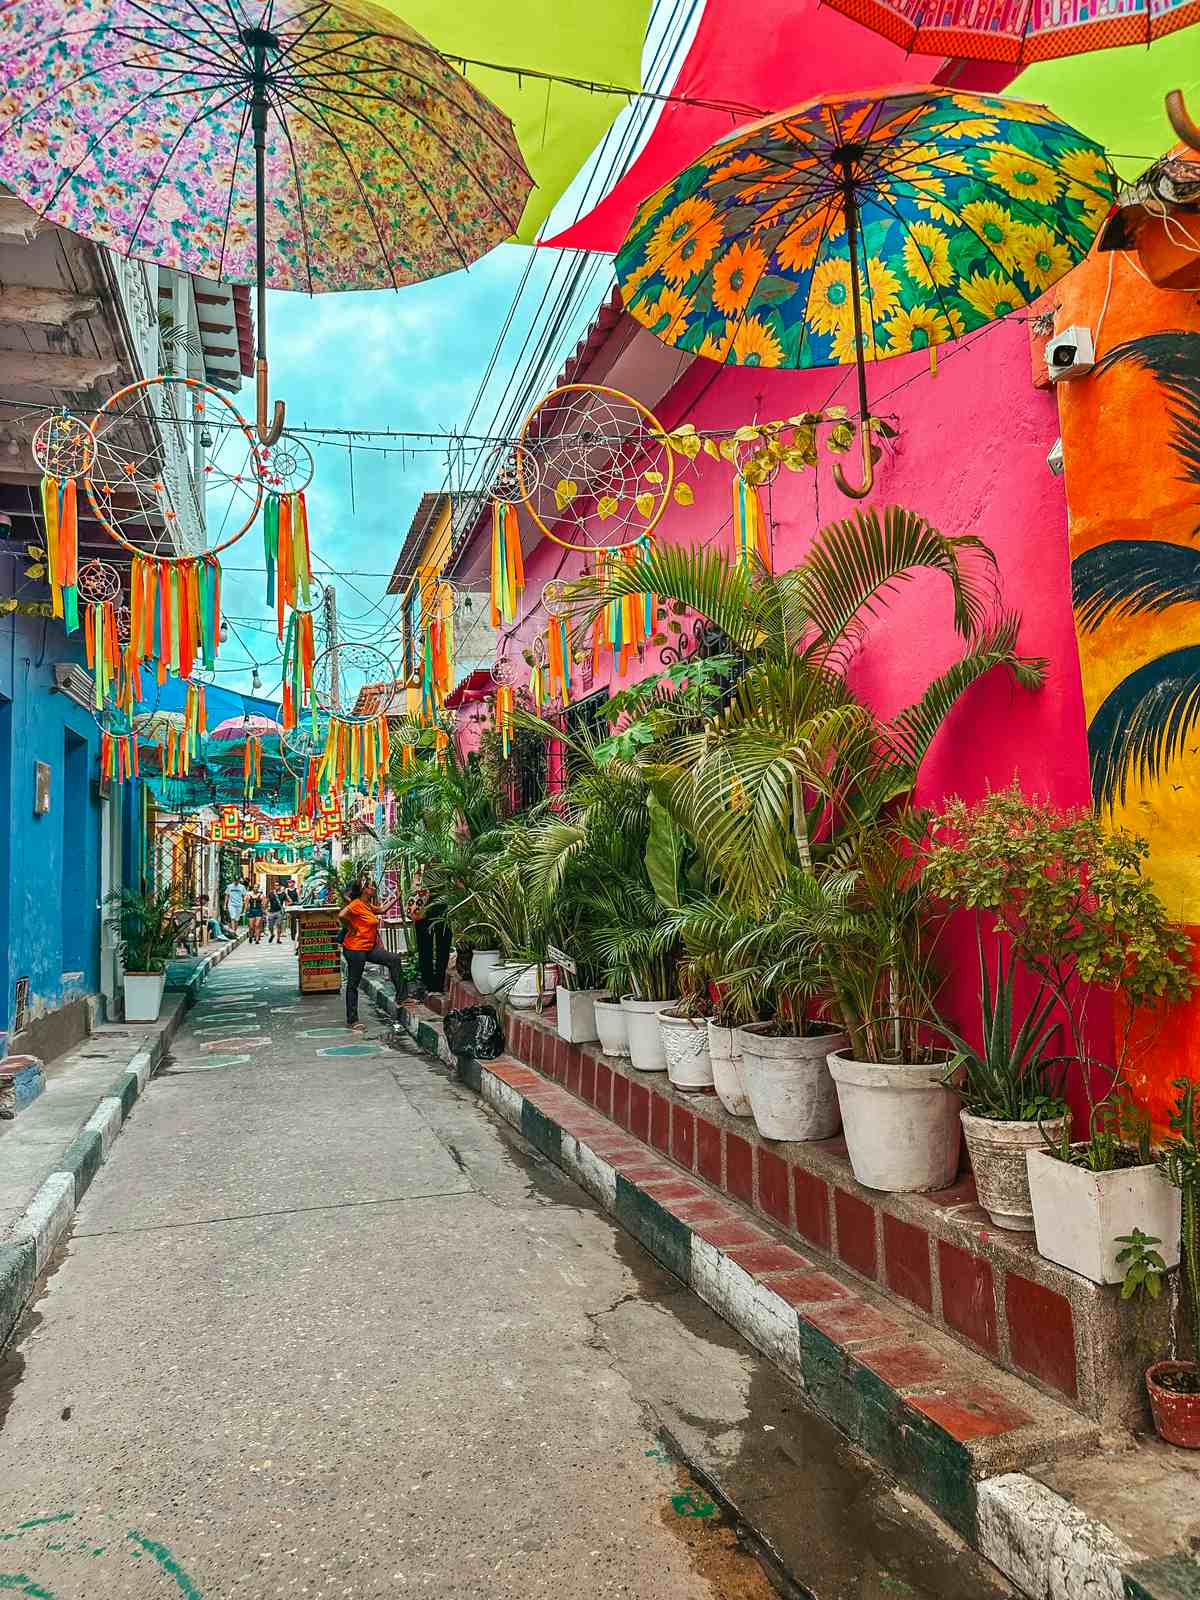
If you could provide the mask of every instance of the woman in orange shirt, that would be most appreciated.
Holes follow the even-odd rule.
[[[351,886],[351,898],[338,914],[346,929],[342,945],[347,968],[346,989],[346,1006],[347,1026],[357,1032],[365,1032],[365,1026],[358,1021],[358,995],[364,968],[367,963],[385,966],[390,974],[397,1002],[403,1000],[403,957],[387,951],[379,941],[379,911],[374,883],[369,878],[354,882]]]

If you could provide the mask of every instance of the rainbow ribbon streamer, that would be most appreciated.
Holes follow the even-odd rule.
[[[525,580],[517,514],[514,506],[492,501],[491,587],[491,625],[511,624],[516,620],[518,605],[525,586]]]
[[[747,569],[752,569],[760,563],[768,573],[772,570],[766,527],[757,486],[748,484],[739,472],[733,483],[733,512],[736,552],[738,563]]]
[[[551,693],[559,696],[564,707],[571,702],[571,636],[568,619],[561,617],[551,617],[548,625],[547,646],[547,655]]]

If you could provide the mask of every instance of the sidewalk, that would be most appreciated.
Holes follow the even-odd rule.
[[[506,1034],[522,1051],[487,1062],[451,1058],[437,1011],[409,1003],[402,1009],[405,1025],[424,1050],[449,1066],[552,1161],[571,1174],[670,1271],[775,1363],[814,1408],[934,1508],[1032,1600],[1200,1600],[1200,1465],[1192,1455],[1125,1432],[1102,1432],[1085,1417],[934,1328],[882,1283],[847,1273],[842,1261],[789,1233],[709,1181],[696,1149],[699,1101],[654,1082],[653,1097],[670,1115],[641,1117],[625,1101],[649,1096],[644,1077],[584,1046],[582,1081],[546,1019],[506,1013]],[[371,977],[367,986],[381,1006],[394,1009],[382,983]],[[554,1052],[526,1047],[554,1036]],[[549,1057],[546,1069],[529,1065],[529,1055]]]
[[[154,1024],[116,1023],[99,1025],[85,1041],[46,1066],[46,1086],[42,1094],[11,1121],[0,1122],[0,1345],[8,1337],[50,1255],[123,1121],[142,1092],[208,976],[242,941],[209,945],[201,955],[170,963],[161,1016]]]

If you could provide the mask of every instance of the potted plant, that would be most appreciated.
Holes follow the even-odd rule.
[[[1091,811],[1062,809],[1023,793],[1016,783],[970,806],[952,799],[932,824],[925,877],[946,903],[994,915],[997,930],[1036,980],[1049,999],[1069,1038],[1069,1057],[1089,1106],[1085,1138],[1072,1141],[1061,1123],[1025,1152],[1035,1238],[1040,1254],[1101,1284],[1122,1282],[1118,1240],[1136,1231],[1169,1239],[1175,1236],[1173,1197],[1151,1156],[1147,1135],[1131,1135],[1130,1111],[1121,1106],[1130,1063],[1147,1045],[1135,1029],[1142,1013],[1186,998],[1197,981],[1186,963],[1191,941],[1171,920],[1141,872],[1148,844],[1125,830],[1106,827]],[[1120,1021],[1110,1050],[1096,1051],[1088,1005],[1100,993],[1120,999]]]
[[[848,840],[837,867],[813,878],[802,922],[824,968],[834,1007],[850,1040],[847,1047],[830,1052],[827,1063],[836,1086],[849,1157],[855,1178],[866,1187],[886,1192],[925,1192],[948,1187],[957,1173],[961,1142],[960,1097],[948,1079],[949,1053],[931,1042],[935,1017],[929,927],[933,911],[915,850],[926,826],[922,816],[905,812],[892,821],[867,824]]]
[[[685,1091],[705,1091],[714,1088],[713,1068],[708,1046],[707,1015],[709,1006],[703,981],[687,961],[679,963],[680,1003],[657,1013],[669,1079],[675,1087]]]
[[[174,952],[176,931],[175,917],[178,911],[172,887],[166,886],[143,893],[125,887],[107,897],[113,909],[106,922],[114,931],[124,970],[123,979],[125,1020],[132,1022],[154,1022],[159,1018],[166,976],[166,967]]]
[[[1186,1300],[1185,1317],[1191,1359],[1171,1359],[1154,1362],[1145,1376],[1156,1431],[1164,1441],[1188,1448],[1200,1448],[1200,1292],[1200,1108],[1197,1104],[1197,1085],[1191,1080],[1183,1078],[1174,1081],[1179,1096],[1169,1124],[1173,1134],[1163,1149],[1163,1171],[1168,1182],[1177,1189],[1181,1204],[1180,1238]]]
[[[995,1226],[1012,1231],[1033,1231],[1034,1223],[1025,1153],[1047,1141],[1059,1141],[1067,1128],[1066,1106],[1061,1091],[1066,1058],[1052,1051],[1061,1033],[1061,1023],[1049,1020],[1057,1002],[1041,988],[1019,1026],[1015,1025],[1014,963],[1005,968],[1003,949],[997,944],[994,990],[985,957],[981,932],[977,924],[982,1034],[978,1048],[945,1025],[943,1031],[957,1052],[951,1065],[951,1074],[961,1078],[960,1090],[964,1104],[960,1117],[975,1176],[979,1200]]]

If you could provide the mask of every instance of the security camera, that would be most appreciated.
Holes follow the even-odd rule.
[[[1064,471],[1064,456],[1061,436],[1054,443],[1047,455],[1047,464],[1053,474],[1060,477]]]
[[[1095,356],[1093,337],[1089,327],[1070,327],[1047,341],[1044,352],[1048,376],[1052,383],[1081,376],[1093,369]]]

